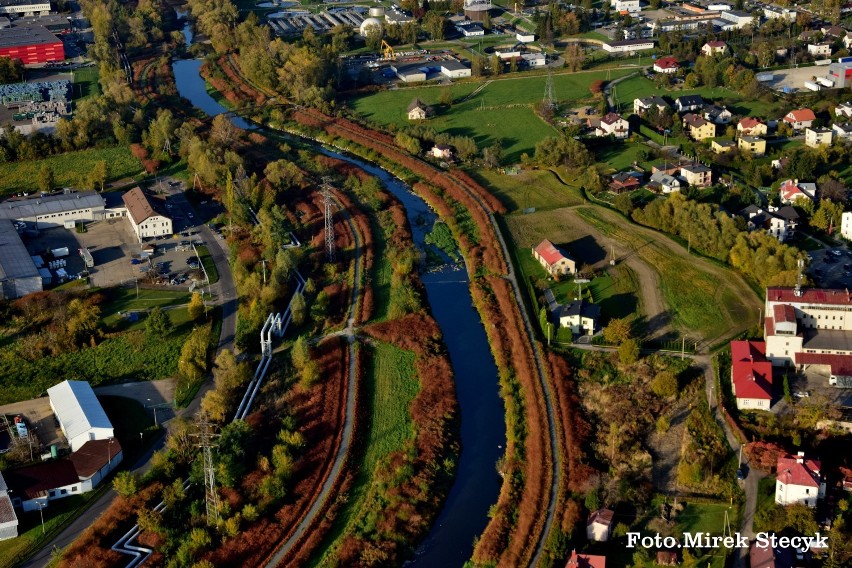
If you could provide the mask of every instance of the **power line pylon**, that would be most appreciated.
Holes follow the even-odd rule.
[[[549,108],[553,108],[556,106],[555,102],[555,98],[553,88],[553,78],[552,69],[549,67],[546,83],[544,97],[544,104]]]
[[[326,257],[329,262],[333,262],[335,258],[335,240],[332,208],[333,200],[331,192],[331,186],[324,180],[322,188],[322,195],[324,203],[324,229],[325,235]]]
[[[219,506],[218,495],[216,489],[215,472],[212,457],[212,448],[216,446],[211,441],[216,435],[212,433],[212,425],[207,419],[206,415],[202,413],[198,421],[200,442],[198,446],[202,448],[205,486],[206,516],[208,526],[214,526],[218,523],[219,517]]]

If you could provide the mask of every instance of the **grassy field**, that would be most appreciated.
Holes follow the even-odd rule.
[[[107,297],[107,302],[101,306],[101,313],[104,323],[109,326],[113,326],[120,322],[122,318],[119,312],[145,310],[156,307],[166,307],[189,303],[190,295],[185,291],[139,289],[137,294],[136,287],[131,288],[112,288],[102,291]],[[178,310],[169,310],[173,313]],[[170,313],[171,317],[175,315]]]
[[[645,144],[625,142],[627,143],[615,143],[597,151],[597,157],[599,161],[604,163],[614,172],[620,171],[628,168],[632,166],[634,162],[639,162],[642,166],[646,165],[639,157],[640,151],[647,152],[648,148]]]
[[[532,110],[532,106],[543,99],[547,77],[543,75],[507,77],[489,81],[481,91],[466,101],[460,101],[483,83],[474,82],[462,83],[449,87],[456,102],[451,108],[437,107],[437,115],[426,123],[439,132],[473,137],[481,149],[499,140],[503,146],[506,164],[517,162],[523,152],[532,153],[537,142],[546,137],[556,135],[556,130],[539,119]],[[349,104],[360,114],[371,121],[385,126],[392,124],[400,128],[409,124],[406,113],[407,106],[415,97],[430,105],[438,105],[444,87],[417,87],[382,91],[350,100]],[[589,86],[594,80],[606,80],[607,72],[586,72],[571,74],[553,75],[554,95],[558,100],[573,103],[590,100]],[[615,70],[609,74],[613,80],[633,70]]]
[[[365,396],[369,430],[364,443],[364,454],[352,489],[349,493],[347,505],[340,514],[326,539],[327,544],[317,548],[326,552],[326,557],[313,559],[310,566],[332,566],[333,562],[328,553],[334,551],[344,535],[352,530],[370,512],[363,509],[371,493],[380,489],[373,486],[373,474],[380,461],[391,452],[402,449],[415,433],[408,409],[420,386],[414,366],[414,354],[382,342],[376,342],[370,348],[370,360],[365,377]]]
[[[55,177],[56,187],[69,186],[79,186],[86,176],[98,161],[106,161],[108,165],[108,179],[113,180],[139,174],[143,168],[127,147],[109,147],[92,149],[55,155],[39,160],[0,164],[0,196],[16,192],[38,192],[38,173],[45,164],[51,169]]]
[[[567,187],[561,183],[550,170],[525,170],[516,175],[506,175],[493,170],[480,169],[475,172],[476,177],[496,196],[500,199],[510,212],[531,208],[538,210],[546,210],[556,208],[583,204],[584,200],[578,188]]]
[[[209,279],[209,284],[215,284],[219,279],[218,271],[207,247],[205,246],[198,246],[196,249],[202,263],[205,271]]]
[[[82,100],[100,95],[101,91],[99,81],[99,68],[95,66],[78,69],[73,71],[73,76],[74,82],[72,98],[75,100]]]

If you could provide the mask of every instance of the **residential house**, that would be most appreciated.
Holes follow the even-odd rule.
[[[807,50],[808,54],[818,57],[830,57],[832,53],[832,49],[833,45],[832,42],[824,41],[826,42],[813,43],[807,44]]]
[[[821,146],[830,146],[833,138],[833,130],[826,128],[805,128],[805,145],[814,148]]]
[[[742,151],[751,153],[753,156],[758,157],[765,155],[766,151],[766,140],[756,136],[743,136],[737,139],[737,147]]]
[[[692,113],[687,113],[683,118],[683,128],[693,140],[700,140],[716,137],[716,125],[700,116]]]
[[[70,381],[66,380],[48,389],[49,404],[55,415],[57,421],[71,448],[72,452],[79,450],[88,441],[109,439],[114,437],[114,429],[89,383],[84,381]]]
[[[407,108],[408,120],[423,120],[427,118],[431,115],[431,108],[427,105],[418,99],[414,99]]]
[[[701,50],[701,54],[705,56],[723,55],[727,53],[728,49],[726,42],[718,40],[714,40],[706,43],[702,46]]]
[[[768,129],[767,125],[757,118],[746,117],[742,119],[737,125],[737,133],[741,136],[764,136],[768,135]]]
[[[799,451],[796,456],[789,455],[779,456],[776,469],[776,480],[775,503],[785,506],[796,504],[803,504],[810,507],[816,507],[817,501],[825,496],[826,485],[821,475],[821,464],[819,460],[806,459],[804,452]]]
[[[733,393],[736,399],[737,408],[741,410],[757,409],[766,410],[771,409],[772,391],[772,363],[765,357],[766,347],[765,341],[731,341],[731,354],[732,360],[731,377]]]
[[[782,203],[792,205],[798,202],[814,201],[816,196],[816,184],[803,182],[800,183],[798,179],[789,179],[782,182],[779,188],[779,196]]]
[[[629,122],[616,113],[610,112],[601,118],[600,124],[595,131],[596,136],[602,137],[611,135],[618,139],[626,139],[629,135]]]
[[[661,112],[669,108],[670,108],[667,102],[661,96],[650,96],[652,97],[638,98],[634,99],[634,114],[643,115],[652,108],[656,107]]]
[[[699,163],[694,163],[680,167],[680,176],[692,187],[709,187],[712,183],[712,171],[710,168]]]
[[[675,109],[680,113],[700,110],[704,106],[705,102],[700,95],[679,96],[675,101]]]
[[[652,175],[649,182],[648,187],[652,189],[666,194],[681,190],[681,183],[679,179],[670,174],[661,171],[653,174]]]
[[[637,13],[641,11],[640,0],[613,0],[612,6],[613,10],[619,13],[627,12],[631,14]]]
[[[533,257],[538,260],[548,273],[552,275],[557,275],[574,274],[576,271],[576,264],[574,260],[557,247],[550,241],[546,239],[532,250]]]
[[[715,124],[729,124],[733,116],[731,112],[724,107],[720,107],[717,105],[712,104],[710,105],[706,105],[703,109],[702,114],[705,119],[714,123]]]
[[[565,567],[566,568],[606,568],[606,557],[601,555],[579,554],[573,549],[572,553]]]
[[[434,158],[445,160],[452,159],[453,155],[452,147],[448,145],[442,144],[435,144],[430,151],[430,155]]]
[[[169,236],[173,234],[173,220],[162,211],[164,204],[162,199],[152,199],[138,186],[123,194],[122,199],[128,213],[127,215],[134,233],[141,242],[146,238]]]
[[[852,102],[845,102],[838,104],[834,111],[836,116],[846,118],[852,118]]]
[[[658,73],[669,74],[673,74],[677,72],[680,67],[677,58],[670,56],[665,56],[654,61],[653,70]]]
[[[784,116],[783,121],[790,125],[795,130],[800,130],[811,127],[816,117],[814,113],[811,109],[803,108],[791,111],[786,115]]]
[[[715,153],[720,154],[729,152],[738,146],[735,142],[727,140],[711,140],[711,150]]]
[[[0,475],[0,541],[18,537],[18,520],[8,493],[8,488],[1,472]]]
[[[848,123],[834,123],[832,126],[832,130],[833,130],[838,139],[844,140],[848,140],[852,139],[852,124]]]
[[[639,188],[641,184],[639,177],[630,172],[621,172],[612,176],[609,186],[610,191],[619,194],[626,192],[632,191]]]
[[[764,230],[782,242],[793,236],[798,225],[799,219],[798,213],[791,206],[786,206],[779,208],[770,207],[767,211],[755,205],[750,205],[739,212],[739,216],[743,217],[746,221],[748,230]]]
[[[823,25],[820,29],[826,38],[831,39],[841,39],[847,37],[847,30],[840,26],[836,25]]]
[[[573,334],[578,335],[594,335],[598,328],[598,323],[600,316],[600,306],[592,303],[576,300],[569,304],[560,306],[558,313],[559,326],[570,328]]]
[[[679,171],[681,166],[679,161],[672,161],[664,160],[651,164],[651,174],[661,173],[672,175],[676,175]]]
[[[590,541],[603,542],[608,541],[611,536],[613,523],[614,511],[604,508],[595,511],[590,514],[587,521],[587,537]]]

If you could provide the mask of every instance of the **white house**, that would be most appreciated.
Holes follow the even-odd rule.
[[[809,128],[811,127],[805,129],[805,144],[806,146],[815,148],[821,146],[831,146],[834,130],[825,128]]]
[[[611,536],[614,511],[603,508],[591,513],[588,518],[587,525],[587,537],[590,541],[603,542],[608,541]]]
[[[833,130],[838,139],[847,140],[852,139],[852,123],[834,123],[832,126],[832,130]]]
[[[798,179],[789,179],[782,182],[779,188],[779,196],[782,203],[789,204],[793,204],[797,201],[814,201],[816,193],[816,184],[803,182],[800,183]]]
[[[776,481],[775,502],[781,505],[803,504],[810,507],[816,507],[817,501],[825,496],[826,485],[821,476],[821,464],[819,460],[806,459],[804,452],[799,451],[796,456],[789,455],[779,456],[776,471]]]
[[[570,328],[573,334],[578,335],[593,335],[597,329],[597,323],[600,317],[600,306],[598,305],[578,300],[566,305],[562,305],[558,311],[559,326]]]
[[[613,0],[612,6],[613,10],[620,13],[622,12],[637,13],[641,11],[640,0]]]
[[[557,247],[550,241],[546,239],[531,251],[533,256],[543,267],[549,274],[554,275],[574,274],[576,271],[576,265],[575,261]]]
[[[599,137],[612,135],[617,139],[626,139],[629,135],[629,122],[616,113],[610,112],[601,119],[600,124],[594,133]]]
[[[680,66],[678,61],[675,57],[667,56],[655,60],[653,67],[653,70],[658,73],[669,74],[673,74],[677,72]]]
[[[728,49],[726,42],[718,40],[714,40],[706,43],[702,46],[701,50],[701,54],[706,56],[723,55],[727,53]]]
[[[681,187],[681,183],[679,179],[660,170],[652,175],[649,182],[649,187],[659,188],[662,193],[666,194],[677,191],[680,191]]]
[[[844,238],[852,240],[852,212],[845,212],[842,214],[841,225],[841,234]]]
[[[816,116],[812,110],[805,108],[793,110],[783,117],[783,121],[790,125],[795,130],[800,130],[811,127],[814,120],[816,120]]]
[[[633,106],[634,110],[634,114],[643,115],[652,108],[655,107],[661,112],[670,108],[667,102],[661,96],[653,96],[634,99]]]
[[[146,195],[140,187],[136,187],[123,195],[122,199],[128,212],[127,216],[130,221],[133,231],[141,243],[146,238],[173,235],[173,220],[155,209],[153,201]]]
[[[18,520],[11,501],[5,481],[0,472],[0,541],[18,537]]]
[[[732,389],[736,400],[737,408],[744,410],[750,409],[769,410],[771,406],[772,394],[772,364],[765,356],[766,346],[765,342],[751,341],[731,341],[731,348],[732,366],[731,373]]]
[[[452,149],[449,145],[441,144],[437,144],[432,147],[430,153],[431,157],[439,159],[448,159],[452,158]]]
[[[699,95],[689,95],[678,97],[675,101],[675,108],[680,113],[691,111],[695,111],[700,109],[705,105],[703,98]]]
[[[830,57],[832,53],[832,42],[821,42],[819,43],[814,43],[808,44],[807,48],[807,52],[812,55],[817,56],[826,56]]]
[[[67,380],[48,389],[49,402],[62,431],[66,438],[73,452],[77,451],[87,442],[93,440],[105,440],[114,437],[114,429],[90,385],[84,381],[71,381]]]

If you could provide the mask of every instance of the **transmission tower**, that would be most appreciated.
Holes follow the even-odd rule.
[[[199,445],[202,449],[206,499],[206,513],[208,526],[213,526],[217,524],[219,517],[219,510],[218,495],[216,489],[215,473],[212,456],[212,448],[216,446],[211,441],[216,435],[211,432],[212,426],[203,412],[200,416],[198,424],[200,441]]]
[[[332,208],[333,200],[331,192],[331,186],[327,183],[323,183],[322,194],[324,205],[324,227],[325,235],[326,255],[328,262],[333,262],[335,257],[335,240]]]
[[[546,83],[544,97],[544,103],[547,107],[552,108],[556,106],[555,102],[555,98],[553,88],[553,80],[552,69],[549,67]]]

